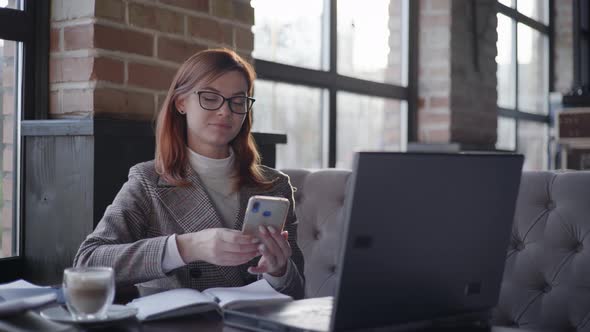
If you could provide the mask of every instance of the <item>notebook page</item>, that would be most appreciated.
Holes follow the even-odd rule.
[[[180,289],[174,289],[135,299],[127,305],[138,309],[137,319],[143,320],[173,316],[176,316],[175,312],[178,311],[177,314],[186,314],[186,310],[181,310],[184,308],[202,306],[208,307],[217,306],[213,299],[193,289],[182,288]],[[195,309],[195,313],[202,311]]]
[[[233,308],[251,305],[258,305],[270,303],[292,301],[291,297],[278,292],[265,280],[260,280],[245,286],[239,287],[232,287],[210,288],[202,292],[209,295],[210,295],[218,300],[220,307],[224,308],[229,307]]]

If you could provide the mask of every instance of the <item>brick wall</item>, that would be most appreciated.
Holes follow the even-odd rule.
[[[479,149],[494,149],[497,133],[497,69],[496,58],[497,50],[496,46],[497,38],[497,9],[495,0],[453,0],[452,4],[451,51],[451,138],[451,142],[459,142],[467,147],[471,147]],[[472,13],[474,9],[476,18],[475,27]]]
[[[418,141],[423,142],[450,142],[450,111],[449,102],[451,87],[450,35],[451,13],[451,0],[420,0],[419,27],[419,50],[418,95]]]
[[[493,147],[496,140],[496,101],[497,97],[496,84],[496,9],[494,0],[480,0],[476,2],[465,0],[421,0],[419,19],[419,45],[420,51],[418,84],[419,88],[418,113],[418,140],[422,142],[434,142],[438,143],[457,142],[473,148],[485,149]],[[477,32],[473,28],[473,16],[470,11],[474,5],[477,13]],[[476,35],[477,45],[473,45],[474,32]]]
[[[250,60],[253,47],[253,36],[251,30],[254,19],[254,14],[248,0],[52,0],[50,66],[50,118],[84,118],[101,117],[146,120],[153,119],[164,98],[175,71],[184,60],[197,51],[215,47],[230,47]]]
[[[573,5],[572,0],[559,0],[554,2],[555,24],[555,46],[554,55],[555,71],[554,90],[563,93],[568,91],[572,87],[573,81]]]

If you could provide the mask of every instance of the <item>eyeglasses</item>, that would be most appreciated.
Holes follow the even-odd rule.
[[[194,91],[199,97],[199,103],[202,108],[206,110],[213,111],[220,109],[223,105],[225,101],[227,101],[231,112],[242,115],[246,113],[251,110],[252,106],[256,99],[250,97],[244,96],[237,96],[226,98],[220,94],[214,92],[204,91]]]

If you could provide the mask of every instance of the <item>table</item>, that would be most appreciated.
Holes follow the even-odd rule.
[[[211,332],[240,332],[241,330],[224,325],[219,316],[212,312],[211,314],[190,316],[166,320],[141,323],[135,319],[128,320],[114,324],[99,326],[86,327],[82,326],[75,326],[67,331],[78,332],[105,332],[109,331],[124,332],[183,332],[188,331]],[[531,330],[510,328],[506,327],[494,327],[490,328],[474,328],[424,329],[416,331],[418,332],[445,332],[443,331],[454,332],[541,332]],[[0,330],[3,323],[15,322],[23,317],[15,318],[0,320]],[[392,331],[387,329],[371,329],[372,332],[387,331]],[[34,315],[34,313],[30,312],[22,315]]]

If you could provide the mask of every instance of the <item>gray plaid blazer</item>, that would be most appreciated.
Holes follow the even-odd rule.
[[[162,261],[167,238],[172,234],[180,234],[199,231],[204,229],[222,227],[220,215],[213,204],[196,172],[189,167],[187,177],[191,184],[185,187],[172,186],[156,173],[154,160],[133,166],[129,172],[128,181],[124,184],[111,205],[107,207],[104,215],[94,231],[83,241],[74,259],[74,266],[109,266],[115,269],[117,286],[126,286],[139,283],[142,287],[165,289],[188,287],[202,290],[212,287],[232,287],[246,285],[256,280],[257,276],[248,273],[246,268],[257,264],[258,258],[239,266],[219,266],[199,261],[191,263],[167,273],[162,270]],[[294,211],[293,189],[287,175],[276,170],[263,166],[264,175],[275,183],[271,190],[263,191],[248,187],[241,188],[239,194],[240,206],[233,229],[241,229],[248,200],[253,195],[267,195],[284,197],[290,200],[291,204],[285,227],[289,234],[289,242],[292,248],[292,260],[296,269],[283,288],[277,291],[302,299],[304,293],[303,256],[297,244],[297,221]]]

